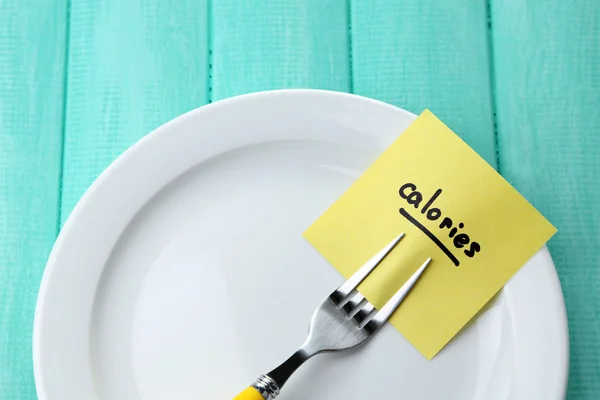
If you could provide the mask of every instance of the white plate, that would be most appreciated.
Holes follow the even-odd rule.
[[[79,202],[58,238],[46,268],[37,305],[34,334],[34,359],[36,383],[40,400],[228,399],[286,358],[303,342],[311,312],[321,299],[343,280],[300,235],[416,117],[412,114],[386,104],[348,94],[307,90],[261,92],[226,100],[192,111],[157,129],[126,152],[105,171]],[[568,365],[568,343],[565,307],[552,259],[545,247],[508,283],[491,307],[429,363],[398,332],[387,325],[374,340],[351,354],[321,355],[308,363],[290,379],[279,399],[364,399],[551,400],[564,398]]]

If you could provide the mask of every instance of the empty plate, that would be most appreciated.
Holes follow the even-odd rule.
[[[344,279],[304,240],[301,233],[336,200],[415,118],[413,114],[383,103],[349,94],[308,90],[287,90],[252,94],[221,101],[187,113],[152,132],[117,159],[87,191],[67,221],[50,256],[41,287],[35,316],[34,361],[39,400],[141,400],[228,399],[288,357],[304,340],[313,308]],[[428,362],[389,324],[370,342],[351,353],[323,355],[307,363],[290,379],[279,399],[335,399],[556,400],[564,398],[568,365],[568,341],[566,315],[561,290],[550,254],[544,247],[514,276],[492,303],[433,360]]]

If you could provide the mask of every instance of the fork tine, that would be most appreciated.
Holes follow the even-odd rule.
[[[412,276],[407,281],[385,305],[381,309],[373,318],[368,324],[374,324],[376,329],[383,325],[398,307],[413,287],[431,261],[433,259],[428,258]]]
[[[365,299],[365,298],[361,293],[357,292],[356,293],[356,294],[349,299],[341,308],[345,311],[348,316],[352,316],[359,307],[361,304]]]
[[[367,302],[362,308],[355,313],[352,317],[359,327],[360,328],[362,328],[368,321],[372,314],[375,309],[373,305],[369,302]]]
[[[368,261],[335,291],[336,298],[338,307],[344,304],[347,298],[369,274],[393,249],[403,237],[405,233],[402,233],[395,238],[372,258]]]

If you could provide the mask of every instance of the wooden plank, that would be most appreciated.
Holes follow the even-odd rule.
[[[258,2],[250,0],[220,0],[213,3],[212,33],[213,51],[212,55],[213,77],[212,96],[215,100],[239,94],[262,90],[286,88],[315,88],[345,91],[350,90],[347,13],[347,2],[343,0],[267,0]]]
[[[38,288],[48,254],[56,236],[57,228],[62,129],[66,23],[66,0],[0,0],[0,334],[0,399],[36,399],[32,367],[31,346],[32,324]]]
[[[61,218],[63,222],[84,191],[111,161],[144,135],[165,122],[208,101],[208,0],[163,1],[159,0],[72,0],[68,89],[62,204]]]
[[[430,109],[492,165],[496,166],[496,158],[490,83],[486,2],[482,1],[425,0],[351,0],[352,67],[355,93],[383,100],[418,114],[426,108]]]
[[[569,316],[571,348],[571,363],[568,399],[600,399],[600,290],[600,235],[598,227],[600,223],[600,113],[597,108],[600,103],[600,2],[567,2],[556,0],[495,0],[492,4],[492,25],[494,50],[498,133],[501,171],[558,229],[558,234],[548,243],[561,279]]]

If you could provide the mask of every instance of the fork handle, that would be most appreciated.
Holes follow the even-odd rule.
[[[247,388],[232,400],[274,400],[279,394],[279,387],[273,379],[267,375],[261,375],[251,386]]]
[[[243,391],[232,400],[265,400],[265,399],[261,393],[255,388],[251,386],[250,386]]]
[[[242,392],[232,400],[273,400],[278,396],[281,389],[291,375],[305,362],[312,356],[303,348],[301,348],[279,366],[267,374],[262,376],[248,388]]]

